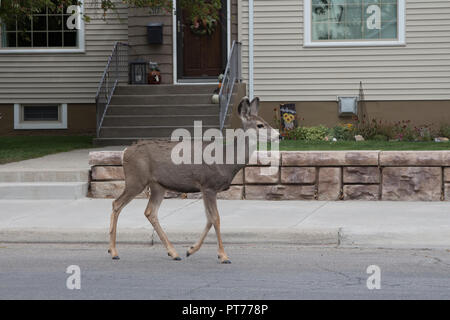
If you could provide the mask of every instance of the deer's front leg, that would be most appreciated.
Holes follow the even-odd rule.
[[[226,253],[224,249],[221,237],[220,228],[220,218],[217,207],[217,201],[216,197],[217,193],[210,191],[203,191],[203,196],[206,212],[208,216],[209,221],[211,222],[215,229],[217,237],[218,245],[218,257],[221,263],[226,264],[230,264],[231,262]]]
[[[113,211],[111,215],[110,222],[110,228],[109,232],[110,236],[110,240],[108,252],[109,252],[114,260],[119,260],[118,253],[116,247],[116,239],[117,223],[119,215],[124,206],[125,206],[139,193],[138,191],[125,189],[119,198],[113,202]]]
[[[162,228],[159,222],[157,214],[161,203],[164,198],[165,190],[164,188],[158,185],[151,185],[151,196],[149,202],[145,211],[145,215],[150,222],[157,233],[161,241],[166,248],[169,256],[176,260],[181,260],[181,257],[179,256],[171,242],[169,240]]]

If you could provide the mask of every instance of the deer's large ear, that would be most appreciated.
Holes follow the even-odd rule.
[[[258,115],[259,107],[260,100],[259,97],[255,97],[250,104],[250,113],[255,116],[257,116]]]
[[[250,102],[248,98],[247,97],[243,97],[238,107],[238,114],[242,120],[247,119],[250,114]]]

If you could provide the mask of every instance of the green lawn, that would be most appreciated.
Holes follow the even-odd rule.
[[[359,142],[353,141],[348,141],[328,142],[324,141],[310,142],[295,140],[284,140],[280,142],[280,150],[283,151],[331,150],[450,150],[450,142],[443,142],[439,143],[433,142],[398,142],[376,141],[363,141]]]
[[[65,152],[76,149],[88,148],[92,147],[93,136],[0,136],[0,164],[11,162],[24,160],[43,156],[60,152]],[[328,142],[322,141],[314,142],[310,142],[290,140],[285,140],[280,142],[280,151],[330,150],[450,150],[450,142],[437,143],[433,142],[399,142],[367,141],[360,142],[350,141]]]
[[[76,149],[88,148],[92,147],[93,136],[0,136],[0,164],[40,157],[50,154],[69,151]]]

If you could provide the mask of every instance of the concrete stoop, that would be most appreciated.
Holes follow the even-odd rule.
[[[119,85],[115,91],[105,115],[98,137],[94,140],[94,144],[98,146],[129,145],[136,141],[146,139],[169,139],[174,131],[181,128],[188,130],[193,136],[194,132],[194,121],[202,121],[203,131],[220,127],[219,118],[220,109],[218,104],[213,103],[212,97],[217,86],[216,84],[207,84],[205,85],[160,85],[156,86],[128,85]],[[241,98],[244,84],[236,84],[235,91],[225,122],[225,128],[229,127],[231,119],[233,104]]]
[[[62,170],[58,171],[44,170],[26,170],[22,171],[0,171],[0,200],[46,200],[61,199],[74,200],[86,197],[89,185],[89,170]]]

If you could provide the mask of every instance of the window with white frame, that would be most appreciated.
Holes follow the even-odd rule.
[[[402,45],[405,41],[405,14],[404,10],[405,0],[304,0],[305,4],[305,46],[350,45],[350,46],[367,45]]]
[[[67,104],[14,104],[14,129],[67,129]]]
[[[29,16],[25,16],[12,19],[1,24],[2,31],[1,48],[11,50],[59,49],[79,49],[82,45],[82,30],[80,30],[80,23],[81,19],[79,14],[81,7],[77,6],[81,2],[77,0],[70,1],[69,5],[61,5],[59,0],[51,0],[55,3],[55,7],[48,7],[36,10]]]

